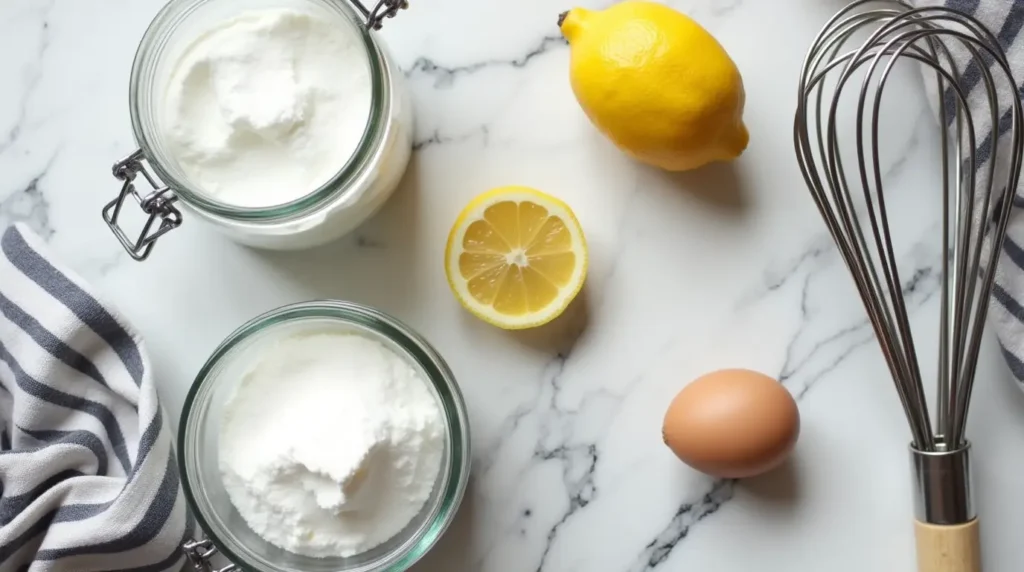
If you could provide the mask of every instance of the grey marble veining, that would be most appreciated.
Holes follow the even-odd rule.
[[[506,67],[514,69],[522,69],[527,67],[534,58],[548,53],[554,49],[567,47],[567,42],[559,35],[550,35],[542,38],[538,44],[521,56],[510,59],[493,59],[473,62],[452,67],[441,65],[426,57],[417,58],[409,69],[405,70],[406,77],[413,78],[422,75],[434,78],[434,88],[449,88],[459,77],[473,74],[482,70]]]

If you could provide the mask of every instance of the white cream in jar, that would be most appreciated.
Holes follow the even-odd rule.
[[[169,0],[147,29],[133,63],[129,92],[129,109],[138,149],[114,165],[121,192],[103,208],[104,219],[126,250],[138,261],[147,258],[155,243],[184,222],[198,218],[238,243],[277,251],[304,249],[331,242],[354,230],[382,207],[399,184],[412,153],[413,109],[401,74],[376,31],[381,19],[400,9],[397,3],[372,16],[363,6],[357,12],[347,0],[265,0],[242,3],[233,0]],[[152,219],[142,227],[121,224],[121,220],[141,214]],[[127,198],[143,199],[153,197],[140,207]]]
[[[267,207],[289,203],[307,195],[328,182],[356,152],[370,115],[371,85],[365,50],[345,26],[313,13],[284,8],[266,8],[243,12],[239,16],[220,22],[193,40],[173,65],[163,101],[163,123],[170,149],[184,172],[206,194],[220,202],[243,207]]]

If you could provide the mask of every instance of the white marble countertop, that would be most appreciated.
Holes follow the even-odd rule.
[[[162,0],[4,0],[0,13],[0,223],[25,220],[132,321],[147,341],[165,407],[175,419],[194,374],[218,341],[246,319],[281,304],[319,297],[344,298],[376,306],[417,328],[446,356],[467,397],[474,436],[472,483],[456,525],[416,570],[512,572],[633,572],[660,570],[856,572],[914,568],[906,421],[854,289],[827,236],[797,170],[791,140],[797,72],[812,35],[842,3],[835,0],[671,0],[714,32],[736,60],[745,78],[751,146],[738,162],[674,177],[637,165],[620,154],[589,125],[569,91],[566,48],[555,25],[558,12],[572,6],[543,0],[435,0],[415,4],[381,32],[406,74],[417,109],[417,149],[401,188],[378,216],[340,243],[298,254],[270,254],[239,247],[192,220],[163,240],[145,264],[128,259],[100,219],[99,210],[117,189],[109,165],[133,149],[126,88],[134,49]],[[468,198],[494,185],[528,184],[559,195],[574,207],[587,233],[593,261],[585,294],[565,318],[544,329],[518,334],[500,331],[468,316],[453,299],[443,276],[442,254],[449,225]],[[799,399],[804,429],[790,465],[767,476],[737,483],[711,480],[684,467],[660,441],[660,423],[669,399],[688,381],[710,369],[747,366],[778,376]],[[1024,470],[1024,397],[1012,383],[993,340],[986,340],[969,424],[988,572],[1019,570],[1024,557],[1021,475]],[[937,204],[928,197],[936,179],[935,124],[919,96],[920,86],[908,79],[906,100],[888,122],[888,185],[894,188],[904,261],[913,267],[914,326],[927,330],[937,324]],[[926,364],[935,344],[922,343]]]

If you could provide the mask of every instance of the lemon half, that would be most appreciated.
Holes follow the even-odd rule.
[[[503,329],[523,329],[545,324],[561,314],[583,287],[588,261],[585,238],[579,223],[571,209],[561,200],[532,188],[512,186],[494,189],[477,196],[460,213],[449,234],[445,256],[446,275],[454,295],[467,310],[481,319]]]

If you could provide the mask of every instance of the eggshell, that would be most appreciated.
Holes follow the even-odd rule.
[[[790,394],[777,380],[758,372],[742,369],[724,369],[707,374],[695,380],[678,393],[666,412],[663,425],[663,439],[680,460],[698,471],[721,478],[746,478],[766,472],[780,465],[792,450],[798,437],[800,427],[798,407]]]

